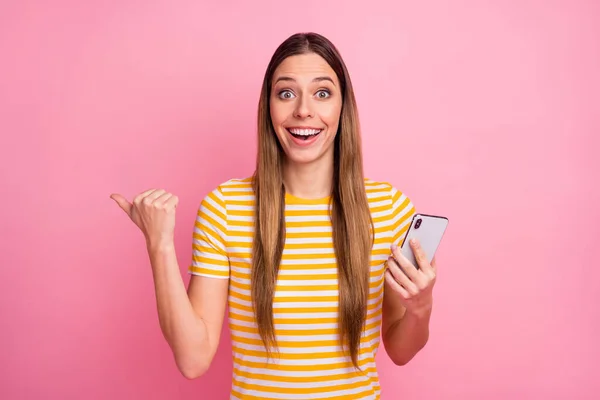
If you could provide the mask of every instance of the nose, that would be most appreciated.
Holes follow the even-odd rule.
[[[294,111],[294,116],[299,119],[312,118],[314,114],[311,108],[310,101],[306,96],[302,96],[298,99],[296,107]]]

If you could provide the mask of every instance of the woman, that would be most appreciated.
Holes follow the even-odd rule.
[[[258,122],[258,149],[256,171],[251,178],[229,180],[212,191],[200,204],[194,231],[190,282],[186,293],[174,249],[174,231],[177,197],[163,190],[149,190],[138,195],[131,204],[119,194],[111,196],[144,233],[152,266],[161,328],[173,352],[179,370],[188,378],[198,377],[208,369],[218,346],[226,307],[229,304],[229,325],[232,337],[234,371],[231,398],[242,399],[342,398],[375,399],[381,395],[374,357],[382,337],[387,353],[397,366],[407,363],[427,343],[436,266],[428,264],[417,244],[412,246],[420,266],[419,270],[397,251],[415,209],[407,197],[389,184],[364,179],[357,108],[348,71],[336,48],[326,38],[313,33],[291,35],[275,52],[265,74],[259,103]]]

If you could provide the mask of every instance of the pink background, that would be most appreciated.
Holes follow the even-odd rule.
[[[366,172],[369,177],[392,182],[411,197],[420,211],[445,214],[452,221],[437,258],[440,270],[430,343],[407,367],[394,367],[381,347],[378,362],[385,399],[591,399],[600,396],[598,331],[600,326],[597,241],[600,236],[599,144],[600,124],[600,3],[593,1],[471,1],[371,2],[350,6],[348,1],[254,2],[124,1],[3,2],[0,9],[0,167],[2,192],[0,258],[1,334],[0,399],[224,399],[229,395],[231,366],[229,334],[226,327],[217,357],[206,376],[191,382],[179,374],[158,326],[152,279],[142,236],[109,197],[114,190],[130,197],[150,187],[162,187],[180,196],[176,241],[182,274],[190,259],[192,226],[199,200],[210,190],[228,178],[250,176],[254,166],[256,105],[264,69],[275,47],[292,33],[313,30],[327,35],[340,49],[350,70],[358,99],[364,135]]]

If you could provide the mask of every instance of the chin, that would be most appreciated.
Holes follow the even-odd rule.
[[[288,161],[294,164],[298,164],[305,165],[317,162],[321,159],[322,159],[323,155],[298,154],[297,153],[292,151],[292,152],[286,154]]]

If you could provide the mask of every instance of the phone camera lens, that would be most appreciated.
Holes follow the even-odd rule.
[[[420,226],[422,222],[422,219],[418,219],[416,222],[415,227],[415,229],[418,229]]]

